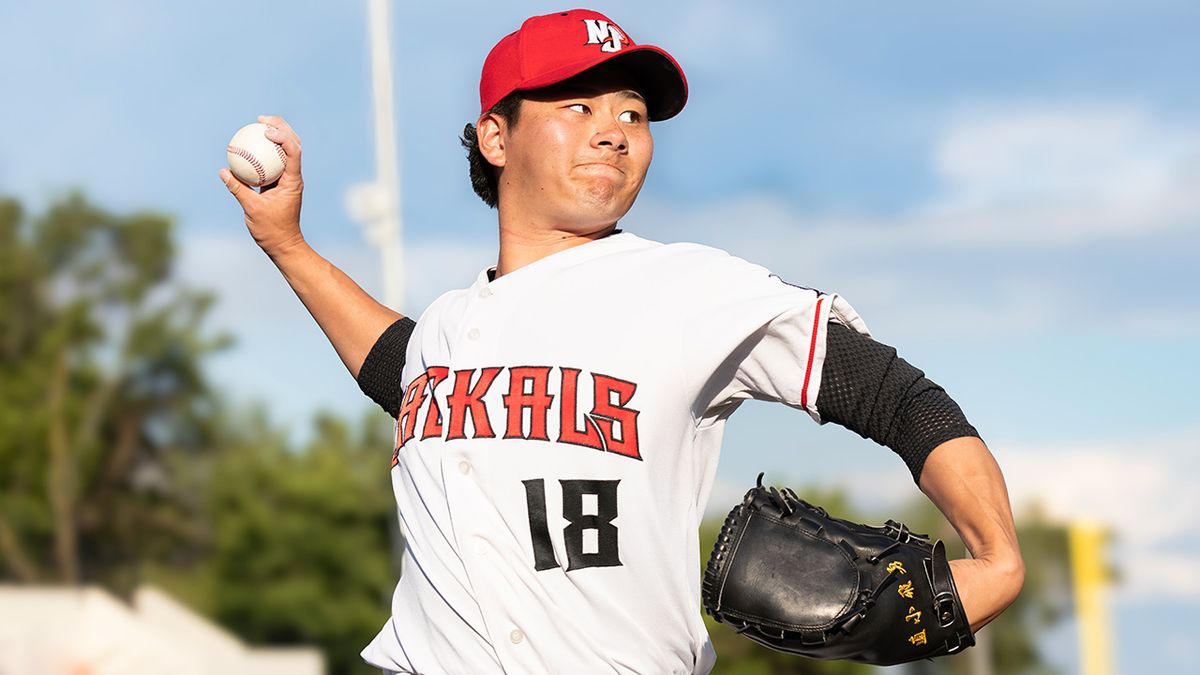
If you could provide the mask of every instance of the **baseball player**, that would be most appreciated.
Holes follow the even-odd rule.
[[[257,194],[223,170],[220,177],[244,209],[246,225],[322,328],[360,387],[397,419],[391,474],[405,541],[403,568],[388,620],[362,657],[385,671],[411,673],[708,673],[716,658],[701,618],[698,530],[715,474],[725,421],[746,398],[777,401],[876,440],[902,455],[918,484],[954,525],[974,557],[951,564],[972,628],[986,624],[1016,598],[1024,571],[1004,482],[990,453],[947,393],[870,336],[863,321],[845,298],[786,283],[766,269],[707,246],[653,242],[617,227],[637,197],[652,159],[651,123],[678,115],[688,96],[683,70],[665,50],[635,42],[629,33],[599,12],[574,10],[531,18],[493,47],[482,68],[480,117],[464,134],[474,190],[498,214],[498,264],[481,272],[469,287],[442,295],[414,322],[375,301],[306,243],[299,226],[302,187],[299,138],[281,117],[261,117],[287,154],[287,167],[278,184]]]

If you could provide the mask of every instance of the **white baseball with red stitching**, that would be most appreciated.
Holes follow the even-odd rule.
[[[286,162],[286,156],[282,147],[264,136],[268,126],[261,123],[251,123],[238,130],[228,144],[227,151],[228,163],[233,174],[241,181],[252,186],[261,186],[274,183],[283,172]]]

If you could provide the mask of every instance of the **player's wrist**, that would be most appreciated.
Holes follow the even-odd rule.
[[[289,258],[293,258],[299,254],[303,254],[312,250],[301,232],[296,233],[280,240],[269,242],[260,242],[260,248],[277,264]]]
[[[962,559],[951,561],[952,574],[972,631],[977,632],[997,617],[1016,600],[1023,584],[1023,566],[1019,571],[977,559]]]

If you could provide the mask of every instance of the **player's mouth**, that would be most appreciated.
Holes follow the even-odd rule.
[[[615,172],[624,175],[624,171],[615,165],[604,162],[588,162],[586,163],[579,164],[575,167],[583,169],[586,171],[602,173]]]

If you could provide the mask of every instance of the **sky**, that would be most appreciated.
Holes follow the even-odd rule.
[[[1092,519],[1114,528],[1112,553],[1123,578],[1112,599],[1119,661],[1124,672],[1179,672],[1200,658],[1190,627],[1200,606],[1200,550],[1190,525],[1200,520],[1200,409],[1193,391],[1200,369],[1192,350],[1200,336],[1200,302],[1192,275],[1200,249],[1200,88],[1195,86],[1200,6],[1189,0],[1043,0],[837,3],[694,0],[686,3],[613,1],[597,5],[638,42],[667,47],[687,73],[691,97],[679,118],[654,125],[656,155],[644,191],[621,227],[651,239],[699,241],[765,265],[789,281],[839,293],[854,305],[875,334],[945,387],[962,406],[1002,464],[1018,514],[1037,504],[1058,519]],[[305,176],[304,233],[315,248],[373,293],[380,293],[379,257],[346,211],[346,192],[374,174],[365,2],[174,3],[116,1],[0,4],[0,194],[19,196],[33,211],[74,187],[113,211],[152,209],[174,217],[180,242],[178,281],[220,294],[210,325],[234,333],[238,346],[212,361],[211,378],[234,400],[262,402],[301,439],[319,408],[357,417],[370,407],[324,337],[242,225],[240,211],[216,177],[230,135],[262,113],[286,116],[303,139]],[[478,76],[489,47],[528,16],[567,8],[545,2],[395,4],[392,17],[407,292],[401,311],[414,315],[444,290],[468,285],[496,257],[495,215],[471,193],[457,135],[478,114]],[[749,403],[731,419],[711,510],[725,512],[762,470],[777,484],[844,485],[854,500],[883,509],[919,494],[898,457],[866,440],[784,408]],[[1073,632],[1056,632],[1053,658],[1074,669]]]

